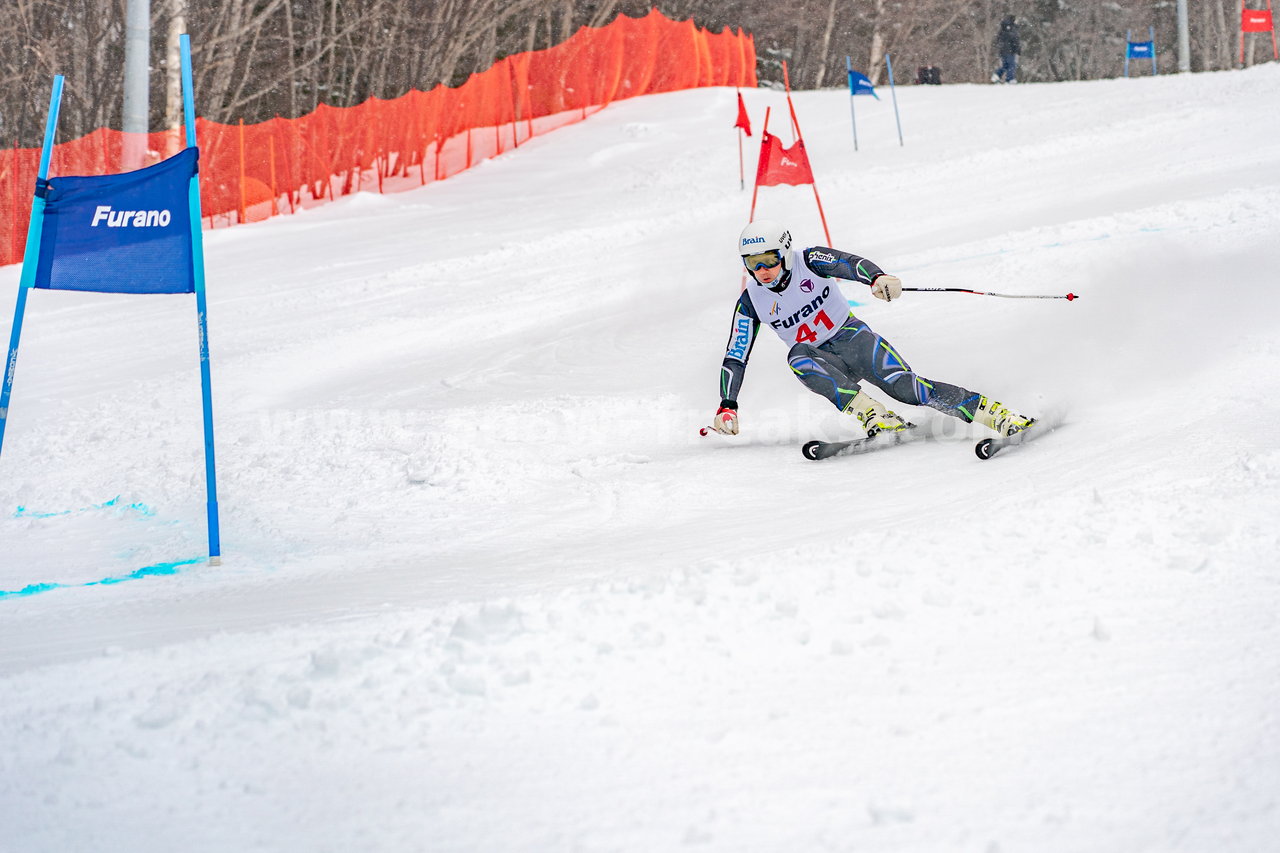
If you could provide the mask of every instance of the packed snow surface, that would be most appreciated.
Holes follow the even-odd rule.
[[[912,286],[1081,297],[1073,302],[914,292],[886,305],[850,284],[854,310],[926,376],[971,387],[1057,428],[985,463],[971,451],[982,430],[922,408],[907,411],[934,439],[857,457],[809,463],[798,451],[806,439],[856,436],[856,424],[796,382],[767,329],[755,348],[741,399],[742,435],[699,437],[718,405],[718,370],[742,276],[734,242],[750,211],[752,162],[766,106],[774,133],[792,139],[784,96],[767,90],[744,92],[755,128],[740,189],[734,90],[704,90],[627,100],[438,185],[366,195],[260,224],[205,233],[224,563],[208,566],[194,299],[36,292],[30,297],[0,473],[0,851],[42,851],[927,851],[1121,853],[1273,850],[1280,833],[1280,292],[1280,64],[1247,71],[1061,84],[898,88],[903,147],[888,91],[856,101],[859,151],[854,152],[846,92],[801,92],[794,97],[834,246],[870,257]],[[761,188],[759,214],[788,221],[803,245],[827,243],[809,187]],[[0,334],[7,340],[20,270],[0,269]]]

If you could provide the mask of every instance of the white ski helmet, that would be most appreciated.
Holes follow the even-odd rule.
[[[769,262],[771,254],[781,262],[784,273],[788,271],[787,260],[792,241],[790,231],[781,224],[768,220],[755,220],[747,225],[742,231],[739,238],[739,252],[748,270],[753,272],[761,266],[774,266]]]

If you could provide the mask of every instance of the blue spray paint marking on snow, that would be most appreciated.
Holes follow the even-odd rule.
[[[24,506],[17,506],[12,518],[29,518],[42,519],[66,516],[97,510],[113,508],[128,511],[135,512],[144,517],[151,517],[155,516],[155,510],[146,504],[139,502],[127,505],[120,505],[120,495],[106,502],[74,510],[48,511],[33,511]]]
[[[0,590],[0,600],[9,598],[29,596],[56,589],[112,585],[153,576],[176,575],[183,567],[201,563],[202,557],[178,561],[159,563],[140,568],[123,576],[110,577],[99,580],[76,584],[44,583],[31,584],[19,590],[9,591]]]

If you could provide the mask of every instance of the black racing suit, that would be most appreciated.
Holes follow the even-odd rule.
[[[859,382],[866,381],[900,403],[927,406],[970,423],[981,396],[962,387],[923,378],[914,372],[893,346],[850,312],[838,332],[819,346],[797,343],[788,351],[788,362],[794,374],[812,391],[830,400],[838,409],[845,410],[859,391]],[[734,409],[761,321],[748,293],[745,289],[736,304],[733,324],[721,370],[720,388],[721,406]],[[805,266],[817,276],[844,279],[870,285],[883,271],[870,259],[826,247],[811,247],[800,253]],[[780,292],[790,285],[795,270],[788,271],[772,289]]]

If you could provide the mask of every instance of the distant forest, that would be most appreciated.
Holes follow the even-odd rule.
[[[152,27],[151,130],[160,130],[180,123],[176,34],[192,34],[198,114],[226,123],[302,115],[322,103],[348,107],[374,96],[387,99],[440,84],[457,85],[507,54],[549,47],[567,39],[581,26],[603,26],[619,15],[644,16],[654,3],[617,0],[150,0]],[[742,29],[755,35],[760,85],[780,85],[784,60],[794,89],[844,86],[845,57],[877,83],[884,82],[885,54],[890,53],[897,84],[914,83],[918,66],[937,66],[943,83],[988,81],[995,65],[994,37],[1002,16],[1015,14],[1023,37],[1019,79],[1025,82],[1076,80],[1118,76],[1122,69],[1126,31],[1143,41],[1153,26],[1161,73],[1176,72],[1176,4],[1171,0],[1120,3],[1091,0],[798,0],[782,4],[739,0],[672,0],[655,4],[664,15],[715,30]],[[59,138],[74,138],[101,126],[121,128],[126,0],[3,0],[0,6],[0,145],[39,146],[52,75],[67,76]],[[1189,0],[1192,71],[1228,69],[1238,65],[1239,0]],[[1247,37],[1245,65],[1271,59],[1270,38]]]

